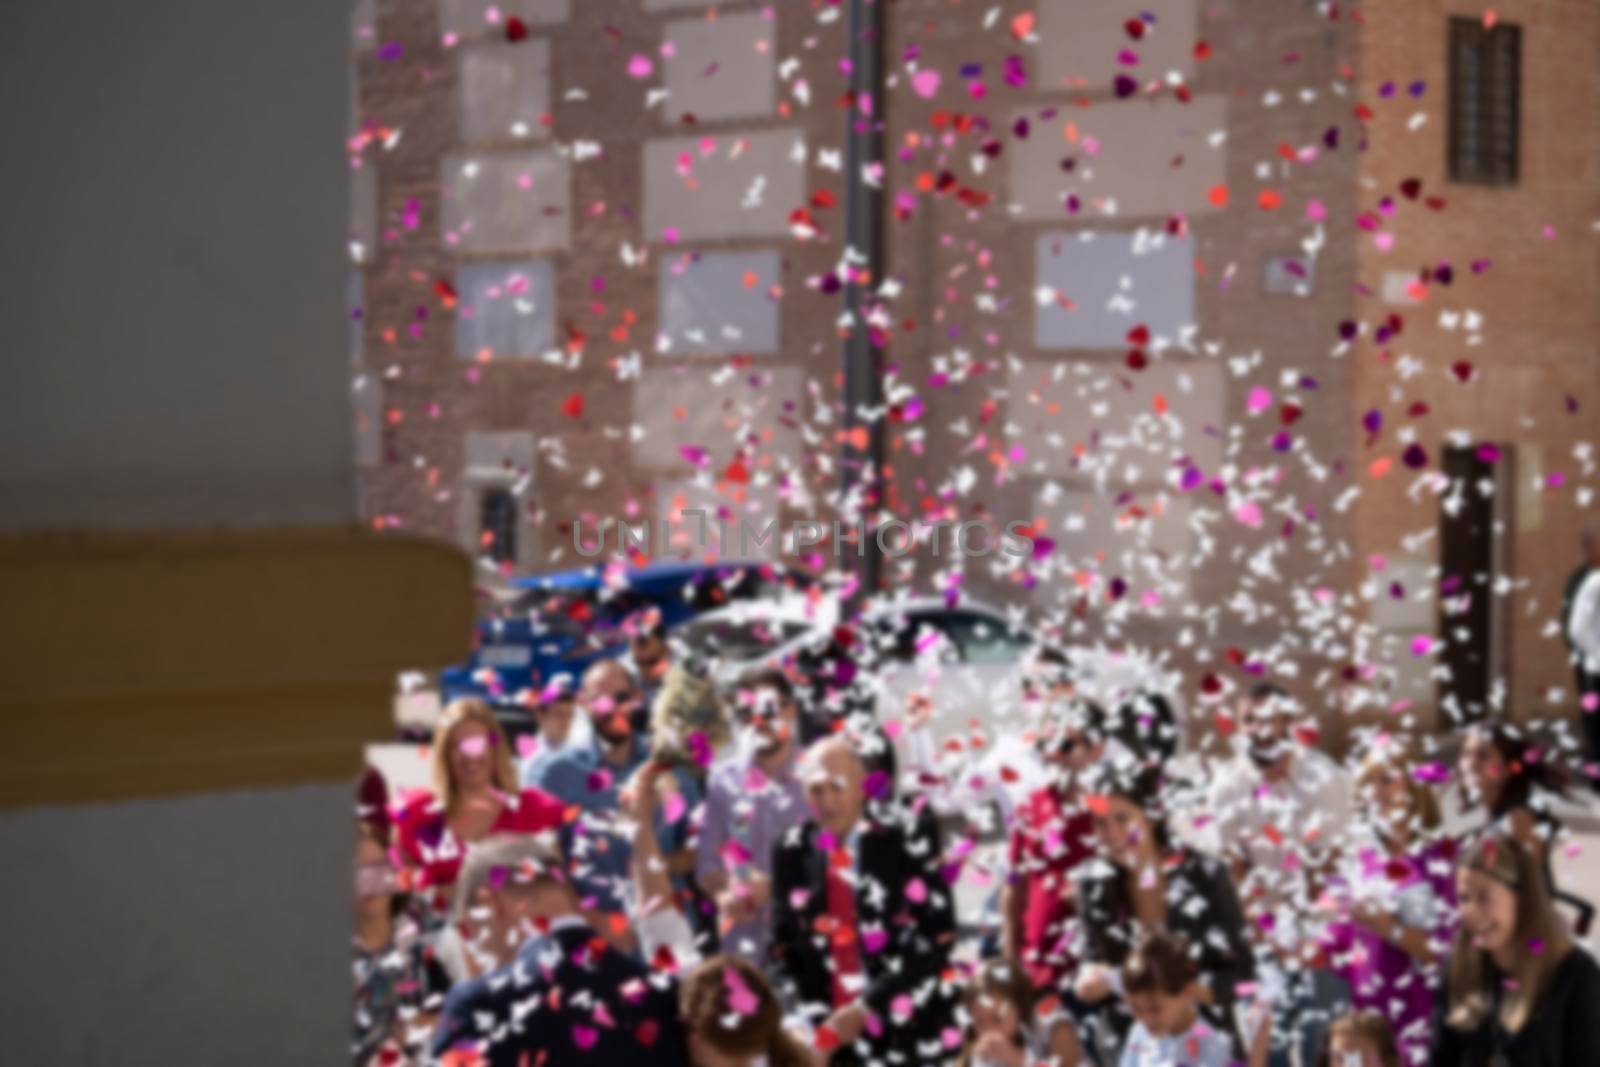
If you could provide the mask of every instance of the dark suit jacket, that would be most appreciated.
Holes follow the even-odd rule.
[[[882,1036],[865,1035],[858,1049],[893,1063],[936,1063],[947,1054],[940,1043],[943,1029],[952,1024],[954,1004],[940,982],[956,937],[952,893],[940,869],[940,833],[929,811],[917,816],[890,808],[873,817],[863,816],[859,841],[855,904],[863,972],[867,981],[863,1005],[883,1022]],[[818,1023],[834,1010],[832,994],[833,959],[827,936],[817,931],[817,921],[827,915],[827,855],[819,845],[817,824],[811,820],[787,833],[773,849],[773,929],[770,949],[786,999]],[[909,997],[913,1006],[910,1019],[896,1019],[893,1009],[900,997]],[[832,1059],[834,1066],[862,1061],[843,1048]]]
[[[1202,980],[1211,987],[1215,1000],[1206,1011],[1208,1019],[1225,1033],[1234,1034],[1233,1013],[1237,985],[1254,978],[1254,957],[1241,907],[1224,865],[1217,860],[1186,848],[1180,850],[1176,864],[1165,870],[1166,933],[1182,938],[1194,953]],[[1128,875],[1104,860],[1088,862],[1079,868],[1078,889],[1084,948],[1080,958],[1088,962],[1120,966],[1135,947],[1136,932]]]
[[[647,966],[604,945],[587,927],[570,927],[528,941],[512,965],[455,987],[445,1002],[432,1047],[435,1058],[456,1047],[481,1051],[489,1067],[517,1067],[525,1052],[528,1064],[540,1063],[545,1067],[592,1067],[596,1064],[641,1062],[647,1056],[651,1067],[688,1067],[685,1036],[679,1022],[676,981],[650,971]]]

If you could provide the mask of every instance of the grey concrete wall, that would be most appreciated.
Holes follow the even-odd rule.
[[[0,195],[8,206],[0,260],[5,386],[0,399],[0,528],[93,527],[338,521],[354,517],[349,370],[343,319],[348,201],[345,152],[350,5],[342,0],[293,0],[269,5],[191,0],[112,5],[86,0],[10,4],[0,43],[0,142],[7,146]]]
[[[5,1033],[4,1061],[84,1067],[191,1064],[270,1065],[347,1063],[350,1036],[349,915],[352,790],[342,784],[79,807],[43,808],[0,814],[0,913],[8,917],[3,977],[0,981],[0,1033]]]

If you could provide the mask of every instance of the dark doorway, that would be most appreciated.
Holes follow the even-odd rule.
[[[498,563],[514,563],[517,558],[517,539],[518,511],[517,498],[510,489],[490,488],[482,491],[480,502],[480,551]]]
[[[1490,445],[1445,449],[1442,468],[1451,483],[1440,503],[1440,633],[1446,644],[1441,661],[1449,673],[1440,683],[1440,703],[1448,722],[1461,723],[1478,720],[1488,715],[1497,657],[1496,615],[1493,588],[1495,577],[1502,570],[1504,523],[1496,523],[1506,512],[1501,490],[1509,488],[1501,469],[1511,461],[1507,449]]]

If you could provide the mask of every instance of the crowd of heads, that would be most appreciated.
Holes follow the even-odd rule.
[[[1581,928],[1586,903],[1555,887],[1549,861],[1558,827],[1548,804],[1571,780],[1536,734],[1496,719],[1465,731],[1453,767],[1433,739],[1377,730],[1361,737],[1343,765],[1319,752],[1316,717],[1282,686],[1258,681],[1217,715],[1226,749],[1195,747],[1170,695],[1147,683],[1107,694],[1058,651],[1043,647],[1023,665],[1013,696],[1024,715],[1012,723],[1028,764],[973,773],[973,758],[997,738],[931,737],[928,695],[913,694],[901,709],[875,707],[840,644],[801,663],[762,666],[721,687],[647,621],[630,633],[627,660],[600,660],[530,700],[535,743],[515,749],[489,705],[469,698],[445,707],[430,751],[431,791],[393,805],[371,773],[359,793],[356,869],[359,981],[389,968],[425,968],[395,984],[416,994],[358,997],[358,1059],[386,1047],[387,1063],[436,1055],[429,1024],[463,983],[516,966],[520,952],[561,918],[583,923],[596,942],[673,977],[687,1061],[705,1067],[851,1062],[850,1051],[912,1063],[883,1030],[905,1021],[842,1000],[801,1004],[794,928],[775,916],[795,913],[835,933],[809,947],[836,954],[839,924],[864,923],[846,936],[877,952],[885,937],[857,914],[888,893],[965,909],[950,929],[902,951],[935,954],[934,978],[915,993],[914,1009],[944,1018],[913,1055],[959,1064],[1155,1062],[1179,1041],[1195,1062],[1308,1062],[1375,1067],[1421,1062],[1442,1032],[1520,1031],[1538,1011]],[[821,867],[843,869],[858,903],[836,916],[825,883],[797,891],[778,854],[785,848],[816,849]],[[905,849],[915,875],[896,887],[872,884],[881,848]],[[649,942],[663,906],[691,932],[671,946]],[[961,790],[976,781],[1001,799],[998,824]],[[832,955],[826,966],[871,969],[872,959]],[[772,823],[756,848],[747,843],[753,819]],[[381,1043],[361,1030],[383,1012]],[[647,768],[650,798],[629,796]],[[978,860],[998,839],[1008,858]],[[991,892],[957,892],[967,876]],[[901,836],[862,837],[898,825]]]

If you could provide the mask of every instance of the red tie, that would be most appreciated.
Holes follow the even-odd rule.
[[[843,1007],[857,1000],[858,992],[849,992],[843,979],[847,977],[859,976],[862,972],[853,887],[840,873],[849,866],[849,853],[842,850],[829,856],[827,880],[827,900],[828,914],[834,921],[830,937],[833,966],[833,994],[835,1008]]]

